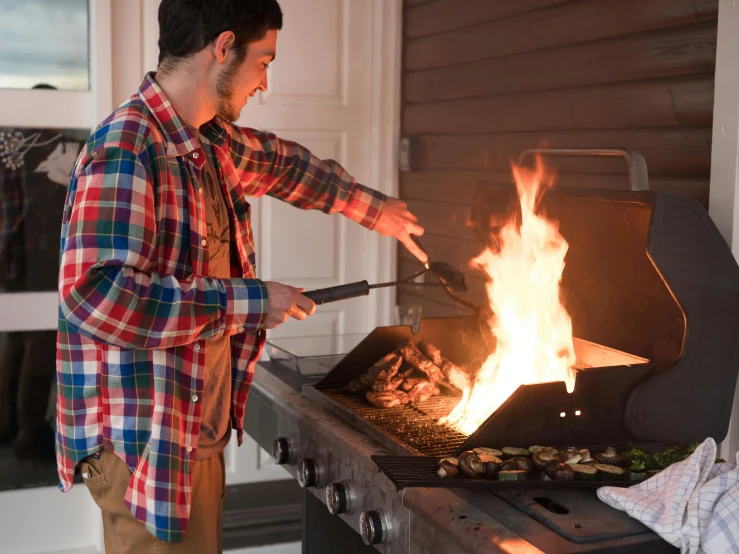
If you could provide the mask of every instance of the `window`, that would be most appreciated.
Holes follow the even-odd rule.
[[[88,90],[90,86],[89,58],[88,5],[87,0],[3,0],[0,7],[0,88],[11,89],[52,88],[60,90]]]

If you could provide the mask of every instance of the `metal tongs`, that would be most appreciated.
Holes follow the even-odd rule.
[[[433,261],[429,259],[424,265],[424,269],[411,276],[401,280],[376,284],[369,284],[366,280],[332,287],[305,292],[304,295],[312,300],[318,305],[368,295],[370,290],[396,286],[442,286],[454,300],[476,311],[478,307],[457,296],[456,292],[467,292],[466,278],[464,274],[446,262],[440,261]],[[428,283],[424,281],[420,282],[416,281],[417,278],[428,273],[436,278],[437,282]],[[416,236],[411,236],[418,247],[426,253]]]

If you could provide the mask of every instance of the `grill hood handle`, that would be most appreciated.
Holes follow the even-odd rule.
[[[519,165],[523,164],[524,160],[531,155],[553,156],[576,157],[624,157],[627,163],[630,186],[632,191],[648,191],[649,189],[647,164],[645,158],[639,153],[624,149],[615,148],[541,148],[539,149],[530,149],[522,151],[518,161]]]

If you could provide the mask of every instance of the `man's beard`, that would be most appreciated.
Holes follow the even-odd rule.
[[[241,110],[236,108],[233,103],[233,84],[239,65],[235,60],[217,77],[216,88],[216,115],[221,118],[233,123],[239,118]]]

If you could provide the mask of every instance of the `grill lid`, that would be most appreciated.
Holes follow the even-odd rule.
[[[651,360],[659,372],[633,390],[624,413],[627,428],[634,439],[686,442],[711,436],[720,442],[727,434],[739,364],[735,351],[739,337],[739,268],[730,250],[702,205],[692,199],[664,193],[556,188],[544,195],[541,208],[548,217],[559,221],[560,231],[569,244],[562,280],[563,301],[572,319],[574,336]],[[512,187],[479,186],[472,212],[473,227],[479,239],[489,247],[493,221],[500,221],[516,200]]]
[[[464,447],[524,444],[617,444],[625,441],[660,442],[686,442],[713,437],[717,442],[726,438],[739,366],[737,351],[739,335],[739,268],[729,248],[701,204],[689,198],[648,191],[613,191],[557,187],[544,195],[540,206],[549,218],[559,220],[560,231],[569,244],[562,281],[563,301],[573,321],[573,334],[581,339],[649,360],[650,364],[624,360],[579,372],[573,394],[567,393],[563,382],[521,386],[465,443]],[[317,390],[339,388],[366,371],[373,362],[395,348],[398,340],[410,337],[410,329],[393,327],[376,329],[317,385]],[[447,357],[459,364],[484,355],[476,317],[423,322],[418,338],[437,344]],[[490,247],[493,225],[503,223],[518,203],[513,187],[479,185],[472,209],[472,227],[479,240]],[[588,418],[559,418],[560,412],[571,413],[587,405]],[[645,187],[646,174],[638,179]]]

